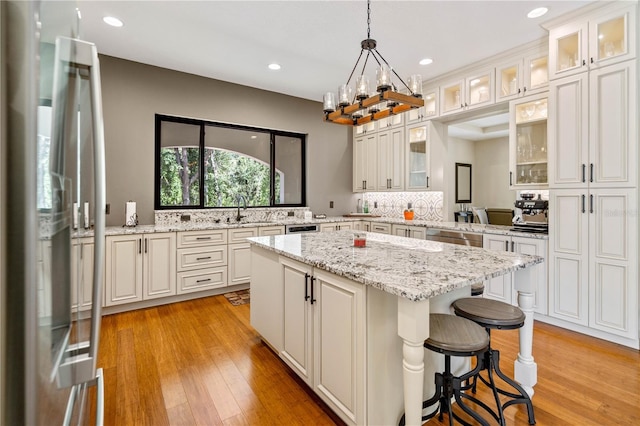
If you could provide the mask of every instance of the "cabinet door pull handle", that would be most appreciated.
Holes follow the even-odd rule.
[[[594,177],[594,164],[592,163],[590,163],[590,181],[592,184]]]
[[[316,300],[314,297],[314,284],[316,280],[316,278],[312,276],[311,277],[311,299],[310,301],[312,305]]]
[[[590,213],[594,213],[594,198],[593,194],[590,194]]]
[[[208,282],[211,281],[211,278],[206,278],[208,279],[203,279],[195,281],[198,283]]]
[[[305,273],[305,301],[308,301],[310,297],[309,298],[308,291],[308,280],[310,276],[308,273]]]
[[[586,212],[585,205],[585,201],[586,197],[583,193],[582,198],[582,213],[585,213]]]
[[[519,87],[518,89],[518,92],[516,93],[520,94],[522,91]]]
[[[513,172],[509,172],[509,185],[512,186],[513,184],[512,180],[514,179],[512,179],[513,175]]]
[[[143,253],[142,252],[142,238],[139,238],[139,254]]]
[[[590,59],[590,60],[593,65],[594,61],[593,57],[590,58]]]
[[[426,179],[426,185],[428,189],[429,187],[429,176],[427,176]]]
[[[582,167],[582,182],[585,183],[586,181],[586,166],[583,162]]]
[[[582,64],[584,67],[586,64],[586,60],[583,59]],[[592,60],[593,63],[593,58],[591,58]]]
[[[209,236],[207,237],[196,237],[196,240],[209,240],[212,238]]]
[[[365,179],[363,182],[363,189],[367,189],[366,188],[367,181]]]
[[[514,252],[515,250],[515,244],[512,240],[511,245],[511,252]]]
[[[524,92],[525,94],[527,89],[525,85],[523,92]]]
[[[149,252],[148,251],[148,239],[146,238],[144,239],[145,243],[145,253]]]
[[[507,241],[505,241],[505,251],[509,251],[509,242]]]
[[[199,261],[202,260],[206,260],[211,259],[211,256],[206,256],[208,257],[199,257],[195,259]]]

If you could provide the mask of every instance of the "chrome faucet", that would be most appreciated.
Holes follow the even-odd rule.
[[[240,222],[242,218],[247,217],[240,214],[240,205],[241,199],[243,203],[243,207],[246,211],[247,206],[246,203],[246,199],[243,195],[239,194],[236,196],[237,206],[237,212],[236,221]]]

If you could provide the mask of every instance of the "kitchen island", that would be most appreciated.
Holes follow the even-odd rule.
[[[425,359],[424,340],[429,337],[429,312],[448,312],[451,301],[469,294],[471,284],[511,272],[515,273],[519,304],[528,317],[520,334],[520,350],[515,366],[516,378],[532,395],[537,373],[532,354],[533,312],[533,288],[527,268],[541,262],[539,257],[370,233],[366,233],[366,248],[353,247],[353,231],[250,238],[252,260],[251,291],[251,323],[268,345],[348,424],[396,424],[405,411],[407,424],[420,424],[422,402],[433,390],[434,362],[430,356]]]

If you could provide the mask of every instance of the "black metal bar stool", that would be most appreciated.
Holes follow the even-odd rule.
[[[475,393],[478,378],[492,389],[498,409],[501,424],[505,425],[504,414],[504,409],[514,404],[526,404],[529,424],[535,424],[533,405],[530,396],[517,382],[507,376],[500,370],[499,361],[499,351],[493,348],[489,343],[489,348],[480,361],[480,369],[474,378],[471,386],[472,392]],[[491,329],[498,329],[509,330],[521,328],[525,321],[525,313],[519,308],[500,301],[476,297],[457,299],[452,305],[456,315],[470,320],[485,328],[490,337]],[[499,377],[516,390],[516,393],[497,388],[493,376],[494,371]],[[508,397],[508,401],[502,404],[498,394]],[[487,369],[487,380],[479,372]]]
[[[444,412],[448,413],[450,426],[454,418],[463,425],[468,426],[472,425],[452,411],[452,397],[462,410],[483,426],[488,426],[488,422],[475,411],[463,403],[463,399],[473,402],[490,414],[496,421],[500,419],[499,415],[491,409],[488,405],[463,391],[470,388],[462,386],[479,373],[481,368],[481,358],[487,351],[489,347],[489,335],[481,326],[464,318],[446,314],[430,314],[430,336],[424,343],[424,347],[445,356],[445,371],[435,373],[435,394],[421,405],[424,410],[438,403],[439,404],[435,411],[422,417],[423,422],[434,417],[439,413],[439,418],[442,422]],[[474,369],[460,376],[454,376],[451,372],[451,356],[464,357],[476,356],[477,361]],[[405,426],[405,418],[404,413],[399,422],[400,426]]]

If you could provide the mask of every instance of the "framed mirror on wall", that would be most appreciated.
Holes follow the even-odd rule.
[[[455,202],[460,204],[471,203],[472,197],[472,165],[465,163],[455,163]]]

